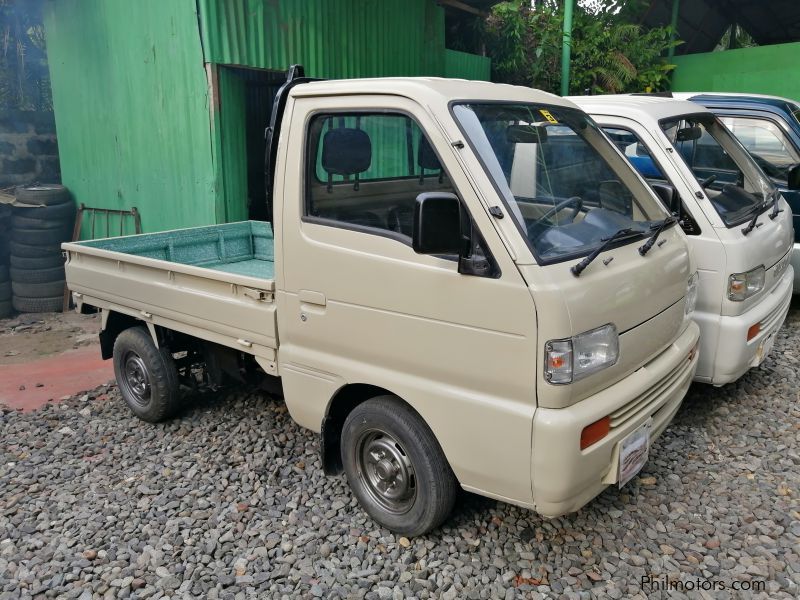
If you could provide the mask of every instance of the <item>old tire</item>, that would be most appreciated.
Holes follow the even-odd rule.
[[[14,218],[21,217],[37,219],[56,220],[65,220],[74,219],[77,209],[73,202],[65,202],[65,203],[47,206],[36,206],[22,207],[18,205],[14,207],[12,214]]]
[[[0,319],[9,317],[13,313],[13,309],[11,300],[7,300],[5,301],[0,301]]]
[[[16,256],[10,256],[10,264],[12,269],[28,269],[33,270],[48,269],[61,266],[63,269],[64,259],[59,252],[53,252],[50,256],[29,258]]]
[[[12,296],[12,290],[10,281],[6,280],[7,281],[0,281],[0,302],[4,302],[10,300]]]
[[[30,313],[62,312],[63,308],[63,295],[53,296],[55,297],[35,298],[23,297],[15,295],[12,300],[13,308],[19,312]]]
[[[435,437],[423,419],[409,406],[394,396],[381,396],[362,403],[355,407],[345,421],[341,436],[341,452],[343,465],[349,484],[362,507],[376,522],[399,534],[410,536],[422,535],[439,526],[451,512],[456,498],[458,483]]]
[[[173,415],[179,405],[179,385],[178,374],[172,357],[166,348],[157,349],[147,329],[140,327],[132,327],[120,333],[115,342],[113,352],[113,362],[116,379],[122,396],[134,414],[142,420],[154,423],[162,421]]]
[[[26,258],[43,258],[57,256],[61,257],[61,251],[60,244],[34,245],[16,242],[12,240],[10,243],[10,253],[11,257]]]
[[[63,225],[57,229],[12,229],[10,239],[14,242],[29,245],[40,246],[55,245],[70,240],[72,233],[72,228]]]
[[[13,226],[16,229],[43,230],[47,230],[56,229],[66,231],[73,227],[74,221],[74,217],[67,217],[59,219],[55,219],[19,216],[15,216],[12,220]]]
[[[35,283],[19,283],[12,279],[11,285],[14,296],[30,298],[46,298],[58,296],[63,296],[65,280],[63,279],[47,282]]]
[[[34,270],[35,269],[20,269],[12,267],[10,270],[11,276],[11,280],[16,283],[43,283],[59,281],[64,281],[65,277],[65,270],[63,265],[58,267]]]
[[[64,186],[56,184],[43,184],[31,186],[22,186],[15,189],[15,198],[17,203],[35,206],[49,206],[63,204],[71,201],[68,190]]]

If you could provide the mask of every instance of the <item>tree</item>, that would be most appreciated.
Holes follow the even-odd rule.
[[[588,90],[592,93],[613,93],[635,91],[659,91],[668,88],[670,71],[675,68],[662,57],[671,44],[670,29],[665,27],[644,31],[635,21],[634,15],[642,8],[641,0],[590,0],[576,5],[573,18],[570,93],[582,93]],[[538,0],[533,6],[529,1],[515,0],[497,4],[484,22],[484,41],[493,63],[493,78],[498,81],[529,86],[557,93],[560,87],[560,69],[562,44],[563,4],[552,0]]]

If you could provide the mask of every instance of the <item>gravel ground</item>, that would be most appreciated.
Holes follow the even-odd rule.
[[[577,514],[545,521],[531,512],[464,493],[447,525],[427,537],[406,540],[377,527],[357,506],[342,478],[325,478],[321,473],[316,436],[294,426],[281,402],[256,391],[238,390],[199,398],[179,418],[156,427],[134,420],[113,387],[27,414],[0,409],[0,599],[37,596],[70,598],[159,597],[245,598],[249,597],[484,598],[637,598],[730,597],[797,598],[800,594],[800,410],[798,406],[798,370],[800,366],[800,306],[796,304],[769,361],[737,383],[721,389],[695,385],[672,427],[655,443],[646,469],[624,490],[610,489]],[[641,582],[643,577],[705,587],[708,592],[657,591]],[[730,590],[733,583],[764,587],[762,592]]]

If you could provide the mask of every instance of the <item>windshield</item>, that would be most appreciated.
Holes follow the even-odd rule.
[[[647,187],[588,116],[578,109],[557,106],[526,104],[468,104],[454,105],[454,115],[540,263],[546,264],[585,255],[593,251],[622,229],[632,230],[626,235],[619,235],[616,244],[628,243],[650,233],[652,227],[667,216]]]
[[[716,117],[710,114],[689,116],[662,121],[661,127],[669,140],[692,171],[726,226],[732,227],[750,219],[757,212],[766,209],[777,191],[772,183],[743,147]]]
[[[719,118],[744,146],[756,162],[768,176],[786,185],[788,177],[788,170],[800,161],[800,155],[786,134],[775,122],[761,118],[738,116],[725,116]]]

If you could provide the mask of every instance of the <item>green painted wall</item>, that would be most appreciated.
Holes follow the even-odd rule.
[[[230,222],[248,219],[247,190],[247,159],[245,96],[245,83],[236,73],[221,66],[218,71],[219,75],[219,107],[218,113],[219,138],[214,148],[219,148],[217,163],[221,172],[220,177],[222,183],[224,202],[218,205],[218,222]]]
[[[489,81],[491,73],[491,62],[490,58],[448,49],[445,52],[445,77]]]
[[[673,74],[672,87],[673,91],[704,91],[747,92],[782,96],[794,99],[800,99],[800,42],[689,55],[677,56],[673,60],[677,66]]]
[[[304,64],[307,75],[326,78],[385,76],[443,75],[444,71],[444,10],[431,0],[198,0],[205,56],[208,62],[284,70],[292,63]]]
[[[217,198],[209,122],[209,102],[194,0],[58,0],[45,3],[44,16],[63,181],[78,201],[90,206],[127,209],[138,206],[145,232],[215,223]]]

